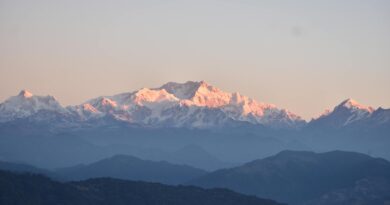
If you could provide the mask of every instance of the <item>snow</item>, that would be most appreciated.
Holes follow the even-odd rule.
[[[79,119],[88,120],[92,118],[102,117],[106,115],[110,115],[122,121],[133,122],[155,126],[160,126],[168,124],[175,127],[185,126],[194,127],[212,127],[231,120],[244,121],[256,124],[261,124],[274,127],[293,127],[304,122],[300,117],[284,109],[278,109],[275,105],[263,103],[237,93],[231,93],[223,91],[203,81],[197,82],[190,81],[183,83],[178,83],[170,82],[158,88],[143,88],[134,92],[124,93],[112,96],[104,96],[92,99],[80,105],[67,107],[67,111],[78,116]],[[2,117],[11,119],[10,114],[17,113],[18,117],[25,117],[33,114],[42,109],[59,111],[63,109],[55,99],[50,96],[44,97],[38,96],[34,96],[29,92],[24,90],[17,96],[11,98],[0,106],[1,112],[9,113],[6,115],[2,114]],[[25,102],[29,102],[25,107]]]
[[[0,123],[33,116],[38,120],[45,118],[45,115],[39,116],[34,115],[43,111],[59,113],[63,116],[84,121],[101,118],[108,116],[124,122],[142,124],[154,127],[161,127],[165,126],[174,127],[211,128],[225,125],[234,121],[248,122],[275,128],[299,128],[306,123],[301,117],[285,109],[281,109],[274,105],[261,102],[243,95],[237,92],[233,93],[226,92],[203,81],[197,82],[190,81],[183,83],[170,82],[158,88],[143,88],[132,92],[128,92],[110,96],[102,96],[87,101],[79,105],[63,108],[53,96],[37,96],[26,90],[22,90],[19,94],[8,99],[0,104]],[[327,111],[315,120],[326,118],[331,119],[335,117],[342,120],[342,127],[359,121],[369,119],[374,116],[376,121],[383,123],[390,121],[389,110],[380,109],[376,110],[369,106],[363,105],[350,98],[342,102],[331,111]]]
[[[374,113],[375,109],[369,106],[366,106],[361,104],[355,100],[351,98],[347,98],[349,99],[344,100],[331,111],[327,110],[321,115],[316,119],[312,119],[315,120],[330,118],[334,118],[335,117],[342,121],[341,126],[346,126],[358,121],[369,119],[373,113]]]
[[[87,111],[93,113],[98,113],[99,111],[94,107],[90,104],[88,103],[82,105],[82,110]]]
[[[359,103],[353,99],[351,98],[349,98],[342,102],[339,106],[342,106],[349,109],[356,110],[362,110],[366,111],[370,113],[371,113],[375,110],[372,107],[363,105]]]
[[[144,88],[135,93],[135,95],[134,102],[141,105],[148,103],[152,103],[155,104],[167,101],[178,101],[178,99],[173,95],[169,93],[165,90],[164,89],[160,90],[154,90],[146,88]]]
[[[27,90],[22,90],[19,94],[19,96],[22,96],[26,98],[29,98],[33,96],[33,94]]]
[[[257,124],[262,124],[279,127],[288,126],[295,126],[294,121],[301,123],[304,122],[300,117],[286,110],[278,109],[275,105],[258,102],[255,100],[237,93],[231,93],[225,92],[203,81],[197,82],[190,81],[183,83],[178,83],[170,82],[158,88],[143,88],[134,92],[118,94],[118,95],[102,97],[88,101],[98,110],[103,113],[114,115],[117,119],[132,122],[137,118],[139,123],[161,125],[169,122],[172,126],[180,126],[189,122],[194,127],[212,127],[220,122],[210,120],[210,113],[214,113],[214,109],[218,109],[222,116],[218,120],[230,120],[245,121]],[[110,110],[102,104],[108,104],[113,105]],[[108,103],[98,103],[104,99]]]
[[[350,115],[344,123],[343,125],[345,126],[352,123],[356,121],[362,120],[368,118],[374,111],[375,110],[371,107],[363,105],[359,103],[351,98],[348,99],[344,101],[337,107],[334,109],[336,110],[341,107],[343,107],[349,110],[350,111]]]
[[[179,99],[183,100],[186,99],[191,99],[195,94],[195,93],[198,89],[202,83],[203,82],[198,82],[188,81],[185,83],[181,83],[171,82],[167,83],[159,88],[156,88],[156,90],[160,90],[163,89],[172,94]]]
[[[22,90],[19,95],[11,97],[1,104],[0,105],[0,122],[4,122],[14,120],[19,118],[23,118],[28,117],[38,112],[43,110],[47,111],[51,111],[61,113],[66,113],[67,110],[61,106],[55,98],[51,96],[35,96],[30,92],[26,90]]]

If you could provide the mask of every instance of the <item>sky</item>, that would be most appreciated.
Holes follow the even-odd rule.
[[[271,103],[291,111],[307,119],[318,116],[326,109],[332,108],[347,98],[352,98],[363,104],[390,108],[390,1],[386,0],[232,0],[113,0],[109,1],[97,0],[0,0],[0,102],[24,89],[39,95],[54,95],[64,106],[79,104],[93,97],[137,90],[143,87],[159,87],[169,81],[179,82],[203,80],[225,91],[241,93],[262,102]]]

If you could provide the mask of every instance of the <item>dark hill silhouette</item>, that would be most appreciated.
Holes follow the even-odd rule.
[[[247,196],[224,189],[215,189],[207,190],[195,187],[183,186],[171,186],[155,183],[137,182],[106,178],[92,179],[86,181],[62,183],[54,181],[41,175],[29,174],[17,174],[5,171],[0,171],[0,204],[4,204],[23,205],[27,204],[34,205],[51,205],[55,204],[68,205],[101,205],[105,204],[116,205],[134,204],[139,205],[180,205],[184,204],[189,205],[214,205],[218,204],[231,205],[276,205],[280,204],[270,200],[262,199],[252,196]]]

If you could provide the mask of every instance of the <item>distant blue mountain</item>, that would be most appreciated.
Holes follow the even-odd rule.
[[[86,165],[80,165],[56,170],[56,174],[67,180],[83,180],[92,178],[107,177],[130,180],[136,180],[154,182],[158,182],[166,184],[179,184],[203,175],[208,172],[185,165],[177,165],[162,161],[158,162],[147,160],[143,160],[135,157],[124,155],[115,155],[114,157],[108,158]]]
[[[351,152],[335,151],[318,154],[313,152],[299,151],[283,151],[276,155],[266,158],[260,160],[256,160],[234,168],[218,170],[191,181],[188,184],[209,188],[228,188],[238,192],[263,197],[275,199],[279,201],[294,205],[307,204],[333,204],[384,204],[390,201],[390,162],[379,158],[373,158],[363,154]]]

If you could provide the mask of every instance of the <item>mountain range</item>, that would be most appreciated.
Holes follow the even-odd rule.
[[[306,151],[283,151],[275,155],[256,160],[231,168],[207,172],[186,166],[181,166],[162,162],[143,160],[130,156],[118,155],[89,164],[53,170],[46,170],[27,165],[8,162],[0,162],[0,170],[12,171],[14,173],[0,172],[0,204],[15,204],[21,198],[30,202],[40,199],[41,204],[47,200],[70,200],[74,203],[87,196],[101,200],[115,200],[109,204],[114,204],[118,201],[141,200],[135,204],[145,204],[146,196],[162,200],[159,204],[175,204],[171,200],[177,201],[188,200],[186,204],[213,204],[247,204],[249,199],[257,201],[255,197],[249,197],[222,189],[229,189],[243,194],[272,199],[292,205],[344,205],[357,204],[361,205],[386,204],[390,203],[390,162],[384,159],[371,157],[360,153],[340,151],[317,153]],[[172,187],[150,182],[158,182],[166,184],[182,184]],[[275,203],[269,200],[263,200],[260,204]],[[49,176],[51,180],[41,176],[32,175],[32,173]],[[197,200],[193,201],[193,197],[202,197],[202,201]],[[87,180],[75,182],[73,180]],[[54,205],[56,201],[50,201]],[[150,200],[148,204],[154,204]],[[164,201],[169,199],[169,203]]]
[[[224,168],[273,155],[283,150],[305,150],[321,152],[335,150],[345,150],[365,153],[375,156],[390,159],[390,109],[374,108],[360,104],[352,99],[347,99],[319,117],[307,122],[296,114],[271,104],[260,102],[237,93],[225,92],[203,81],[199,82],[189,81],[185,83],[168,83],[158,88],[147,88],[111,96],[103,96],[92,99],[78,105],[63,107],[53,96],[36,96],[26,90],[21,91],[18,95],[11,97],[0,104],[0,160],[23,162],[46,168],[66,167],[82,163],[87,164],[118,154],[130,155],[148,160],[167,161],[171,163],[187,165],[209,171]]]
[[[183,184],[191,180],[204,175],[209,172],[189,166],[170,163],[163,161],[144,160],[130,155],[116,155],[111,157],[106,158],[87,164],[80,164],[68,167],[52,169],[45,169],[36,167],[29,164],[23,163],[0,161],[0,170],[10,171],[16,173],[24,173],[41,174],[58,181],[77,181],[95,178],[104,178],[106,177],[127,180],[153,182],[171,185],[176,185]]]
[[[212,128],[238,125],[245,123],[273,128],[299,129],[307,125],[316,126],[322,124],[335,127],[346,126],[360,122],[380,124],[388,124],[390,120],[390,110],[381,108],[376,109],[362,105],[351,99],[345,100],[332,111],[324,114],[308,123],[296,114],[284,109],[279,108],[272,104],[260,102],[238,93],[229,93],[221,90],[203,81],[199,82],[189,81],[185,83],[178,83],[170,82],[158,88],[143,88],[134,92],[122,93],[117,95],[97,97],[79,105],[64,107],[52,96],[36,96],[24,89],[16,96],[11,97],[4,102],[0,104],[0,122],[8,122],[23,119],[27,119],[35,121],[54,121],[65,126],[71,126],[76,124],[92,122],[99,120],[110,120],[149,127],[179,127],[202,128]]]

